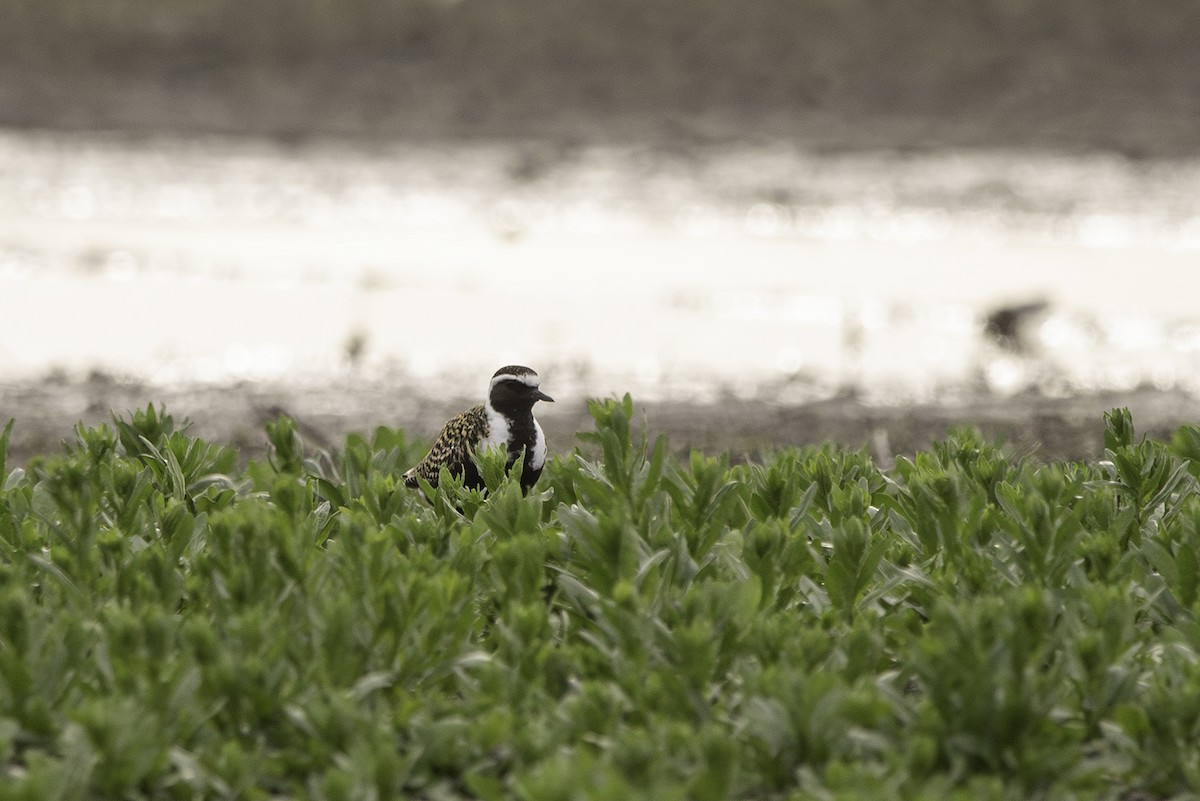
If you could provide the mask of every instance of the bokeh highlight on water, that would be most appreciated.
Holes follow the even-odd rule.
[[[566,392],[598,394],[629,390],[647,398],[713,399],[724,393],[789,401],[853,390],[883,401],[933,400],[966,391],[1071,393],[1142,386],[1200,391],[1200,161],[1138,162],[1113,157],[993,152],[819,155],[787,148],[572,147],[541,143],[350,146],[336,141],[289,147],[257,140],[149,139],[10,133],[0,135],[0,290],[6,302],[0,329],[0,381],[97,370],[158,384],[341,380],[346,374],[401,374],[457,392],[504,362],[532,363]],[[989,313],[1026,305],[1002,334],[986,330]]]

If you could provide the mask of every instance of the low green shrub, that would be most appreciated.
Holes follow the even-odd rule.
[[[835,447],[780,451],[750,465],[698,453],[681,460],[636,430],[631,399],[591,403],[596,428],[549,462],[537,491],[524,496],[495,453],[480,457],[486,493],[445,476],[438,489],[406,490],[398,477],[422,448],[392,428],[350,438],[336,454],[309,450],[286,416],[267,425],[271,456],[239,468],[235,450],[194,438],[164,410],[151,407],[108,425],[78,429],[63,451],[9,472],[5,460],[10,424],[0,442],[0,799],[362,798],[491,799],[1127,798],[1194,797],[1200,790],[1200,641],[1197,554],[1200,537],[1196,433],[1184,428],[1168,442],[1136,440],[1128,411],[1107,415],[1105,453],[1093,463],[1038,463],[964,430],[884,471],[862,452]]]

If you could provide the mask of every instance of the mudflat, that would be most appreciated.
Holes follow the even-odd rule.
[[[713,455],[728,453],[731,459],[753,461],[778,448],[832,443],[866,450],[883,465],[937,441],[953,428],[968,426],[1043,460],[1095,459],[1103,456],[1103,412],[1116,407],[1129,407],[1139,434],[1168,438],[1178,427],[1200,421],[1200,403],[1184,393],[1143,390],[1053,398],[1031,393],[1009,397],[981,393],[939,403],[895,406],[865,402],[851,396],[794,404],[728,397],[712,403],[660,401],[635,404],[640,424],[649,441],[665,434],[672,451],[683,452],[696,448]],[[59,452],[62,442],[73,439],[75,424],[98,425],[152,403],[191,423],[191,435],[237,446],[245,459],[262,455],[267,447],[263,425],[283,413],[294,417],[308,447],[338,451],[351,431],[368,436],[379,425],[405,429],[411,437],[431,441],[447,417],[479,401],[473,398],[433,398],[423,395],[410,379],[371,380],[349,376],[321,385],[244,384],[224,386],[162,388],[95,375],[87,379],[0,385],[0,420],[14,417],[9,465],[21,464],[33,455]],[[575,435],[592,429],[585,398],[556,397],[556,404],[537,410],[553,453],[568,453],[579,443]]]

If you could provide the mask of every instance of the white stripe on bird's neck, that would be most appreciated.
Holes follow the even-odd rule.
[[[488,422],[488,434],[479,444],[480,449],[484,450],[494,447],[507,447],[510,435],[510,427],[507,417],[492,406],[490,400],[485,405],[485,412]]]
[[[541,427],[535,417],[534,422],[535,440],[531,452],[528,457],[530,464],[533,469],[540,469],[544,466],[547,456],[547,442]]]

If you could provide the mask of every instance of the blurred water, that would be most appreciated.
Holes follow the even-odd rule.
[[[641,397],[713,398],[725,393],[793,401],[853,387],[877,400],[928,400],[981,389],[1012,393],[1032,386],[1050,394],[1141,385],[1200,391],[1200,161],[1158,162],[1022,153],[966,153],[819,155],[786,148],[572,147],[533,143],[353,146],[331,142],[294,147],[238,140],[148,140],[8,133],[0,136],[0,381],[101,370],[150,382],[337,381],[349,374],[405,374],[455,392],[511,361],[533,364],[565,393],[633,391]],[[984,334],[990,311],[1042,301],[1000,338]]]

